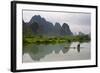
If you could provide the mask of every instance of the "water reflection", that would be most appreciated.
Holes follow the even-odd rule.
[[[61,45],[56,44],[58,45],[42,45],[44,44],[38,45],[33,44],[35,45],[30,44],[32,45],[28,45],[24,47],[24,53],[29,53],[29,54],[33,60],[39,61],[40,59],[53,52],[53,50],[56,54],[60,52],[60,50],[63,50],[63,54],[64,53],[68,52],[69,48],[67,49],[63,49],[63,44]],[[69,43],[68,48],[70,45]]]
[[[64,54],[68,53],[68,51],[73,50],[77,50],[78,53],[80,53],[80,43],[76,42],[78,43],[74,42],[76,43],[69,43],[55,44],[56,45],[50,44],[47,45],[45,44],[46,45],[42,44],[38,45],[34,44],[30,44],[26,46],[22,47],[24,48],[23,51],[23,55],[26,53],[28,53],[32,60],[36,61],[40,61],[40,59],[42,59],[46,56],[53,53],[58,54],[60,54],[61,51],[63,55]],[[25,57],[24,56],[24,58],[25,58]],[[23,60],[23,62],[24,62],[24,61]]]

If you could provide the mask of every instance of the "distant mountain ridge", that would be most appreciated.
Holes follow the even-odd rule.
[[[70,29],[69,25],[67,23],[63,23],[62,27],[60,24],[61,23],[56,22],[54,26],[53,23],[52,23],[48,21],[46,21],[46,19],[41,17],[40,15],[35,15],[35,17],[34,15],[28,23],[25,23],[23,20],[23,30],[24,34],[32,34],[39,35],[52,36],[60,36],[73,35],[73,34]]]

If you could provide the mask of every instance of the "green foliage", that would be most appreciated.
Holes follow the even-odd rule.
[[[24,36],[23,39],[23,44],[55,44],[67,42],[69,43],[72,42],[77,42],[75,41],[81,42],[85,42],[90,41],[90,37],[87,35],[83,35],[79,36],[81,35],[75,36],[64,36],[54,37],[50,37],[38,35],[32,35],[30,36]]]

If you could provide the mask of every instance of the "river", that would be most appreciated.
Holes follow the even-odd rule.
[[[80,42],[70,42],[72,43],[68,43],[54,44],[42,44],[38,45],[34,44],[30,44],[25,46],[23,46],[23,54],[22,56],[23,60],[22,58],[23,63],[38,62],[42,62],[57,61],[67,61],[71,60],[69,61],[74,60],[84,60],[91,59],[91,46],[90,42],[79,43]],[[78,43],[80,45],[80,47],[77,47]]]

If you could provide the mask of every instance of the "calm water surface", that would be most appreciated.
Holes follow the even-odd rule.
[[[73,43],[69,43],[55,44],[50,44],[46,45],[42,44],[39,45],[33,44],[28,45],[23,47],[23,62],[27,63],[30,62],[28,63],[33,62],[37,62],[52,61],[60,61],[75,60],[84,60],[91,59],[91,52],[90,48],[91,48],[90,42],[81,43],[80,46],[81,47],[77,47],[79,43],[80,42],[71,42]]]

